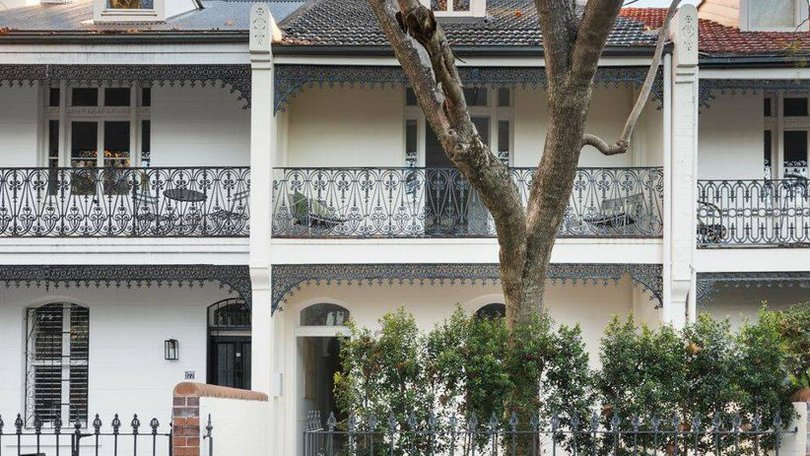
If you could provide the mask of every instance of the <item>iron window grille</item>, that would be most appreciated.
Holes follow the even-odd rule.
[[[76,304],[66,303],[52,303],[35,308],[28,309],[26,315],[26,367],[25,390],[25,424],[32,427],[36,421],[47,427],[52,427],[58,423],[86,423],[88,414],[89,321],[89,310]]]

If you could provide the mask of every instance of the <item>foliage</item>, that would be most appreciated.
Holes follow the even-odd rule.
[[[773,311],[763,308],[760,313],[760,321],[776,327],[782,341],[782,347],[787,356],[786,361],[793,389],[798,390],[804,388],[810,388],[810,302],[795,305],[784,311]]]
[[[631,319],[624,321],[615,318],[608,327],[601,345],[602,368],[597,381],[599,395],[605,407],[605,421],[615,414],[622,418],[624,427],[636,415],[647,421],[655,417],[662,420],[662,428],[690,431],[696,427],[713,428],[715,419],[721,420],[723,429],[731,429],[737,416],[744,431],[756,428],[755,416],[761,419],[763,429],[770,427],[777,411],[785,424],[793,418],[787,385],[786,356],[777,325],[765,319],[755,325],[747,324],[735,335],[727,321],[718,321],[704,313],[693,323],[678,331],[666,326],[656,330],[643,326],[639,329]],[[709,450],[718,443],[707,438],[697,442],[703,450]],[[731,435],[721,436],[722,444],[733,444]],[[774,441],[759,441],[763,448],[773,447]]]
[[[514,411],[523,426],[528,426],[529,417],[539,414],[547,421],[555,413],[585,412],[592,401],[591,371],[579,328],[561,326],[555,329],[546,315],[534,314],[528,322],[514,326],[516,344],[510,343],[510,332],[503,318],[475,318],[466,315],[461,309],[426,334],[419,332],[412,316],[401,309],[380,319],[381,327],[377,333],[351,326],[352,337],[342,346],[342,372],[336,375],[335,391],[339,406],[344,410],[359,416],[375,415],[383,425],[392,413],[400,422],[410,416],[422,417],[433,416],[444,423],[452,416],[475,417],[483,424],[493,419],[501,426],[508,427]],[[487,444],[487,436],[481,435],[481,440],[469,444],[480,446]],[[558,440],[566,444],[561,435]]]

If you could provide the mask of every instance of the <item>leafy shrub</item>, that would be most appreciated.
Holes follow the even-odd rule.
[[[784,311],[770,311],[765,308],[760,312],[760,320],[776,327],[782,342],[782,347],[787,356],[786,362],[790,375],[793,390],[805,388],[810,388],[810,302],[797,304]]]

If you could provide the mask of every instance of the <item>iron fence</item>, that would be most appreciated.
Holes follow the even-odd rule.
[[[492,237],[496,234],[493,220],[480,198],[466,179],[455,168],[279,168],[274,170],[273,192],[274,196],[273,236],[298,238],[349,237]],[[662,236],[663,168],[580,168],[577,172],[569,204],[558,237],[658,237]],[[511,173],[525,206],[532,183],[534,168],[512,168]]]
[[[248,167],[194,168],[0,168],[0,237],[111,237],[122,236],[147,237],[248,237],[250,172]]]
[[[402,421],[392,416],[382,419],[372,416],[362,420],[351,416],[339,422],[332,413],[324,423],[318,411],[308,413],[303,439],[303,456],[368,456],[377,455],[480,456],[517,455],[650,456],[709,455],[714,456],[771,455],[778,456],[784,434],[797,432],[786,429],[779,415],[775,415],[771,423],[764,424],[758,415],[745,420],[739,415],[716,415],[705,422],[700,419],[686,421],[675,415],[668,419],[652,418],[644,420],[637,417],[626,419],[596,415],[586,418],[574,416],[556,416],[545,419],[536,416],[523,423],[514,414],[506,420],[493,416],[488,420],[480,421],[474,416],[464,419],[454,416],[441,418],[431,415],[422,420],[410,415]]]
[[[31,428],[26,428],[22,416],[18,414],[9,433],[6,429],[2,417],[0,417],[0,455],[33,456],[79,456],[83,455],[104,456],[133,455],[154,456],[172,455],[172,429],[170,425],[163,428],[158,419],[154,418],[143,424],[136,413],[129,422],[122,421],[117,413],[107,425],[102,420],[98,414],[86,427],[79,421],[64,426],[59,418],[48,422],[35,419]],[[212,427],[210,419],[205,429],[204,439],[212,439]],[[209,442],[209,456],[212,456],[212,446]]]
[[[698,182],[697,233],[698,246],[703,248],[729,246],[737,246],[806,247],[810,246],[810,186],[807,179],[801,176],[795,176],[791,178],[776,180],[767,179],[751,180],[702,180]]]

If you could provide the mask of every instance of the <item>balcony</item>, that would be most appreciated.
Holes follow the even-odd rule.
[[[730,247],[810,247],[810,186],[807,179],[799,175],[784,179],[733,180],[702,180],[698,182],[697,240],[699,248]]]
[[[273,193],[273,236],[283,238],[483,238],[496,236],[493,219],[471,186],[456,169],[408,168],[278,168],[274,170]],[[653,238],[662,236],[663,168],[579,168],[570,201],[558,236],[562,238]],[[533,168],[513,168],[511,173],[525,204],[531,185]]]
[[[0,237],[248,237],[249,209],[248,205],[250,174],[247,167],[233,167],[223,168],[202,167],[198,168],[12,168],[0,169]]]

